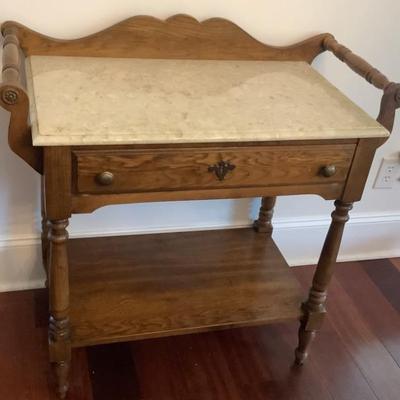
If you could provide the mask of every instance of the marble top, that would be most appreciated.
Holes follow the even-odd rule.
[[[124,144],[221,142],[361,138],[388,136],[388,132],[305,62],[245,61],[165,60],[126,59],[85,57],[33,56],[27,58],[27,77],[33,140],[33,144],[38,146],[63,145]]]

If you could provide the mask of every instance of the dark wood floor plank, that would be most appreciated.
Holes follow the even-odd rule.
[[[276,371],[276,365],[270,364],[271,354],[266,345],[266,340],[263,344],[263,332],[269,332],[268,339],[276,336],[274,326],[265,327],[237,330],[239,331],[225,331],[220,333],[219,338],[223,355],[226,360],[230,372],[237,385],[240,395],[239,399],[245,399],[247,394],[258,400],[268,398],[284,399],[287,392],[287,388],[281,384],[281,380]],[[277,341],[274,348],[280,350],[281,360],[285,364],[284,355],[284,350],[282,341]],[[290,367],[290,359],[287,359],[286,367]]]
[[[199,399],[206,398],[214,398],[220,400],[226,399],[239,400],[235,378],[230,372],[228,363],[221,350],[217,335],[210,333],[203,335],[191,335],[184,337],[182,342],[178,337],[170,339],[175,349],[179,348],[180,350],[177,354],[180,370],[184,372],[185,381],[189,396],[195,397]],[[196,392],[196,396],[192,395]]]
[[[93,396],[92,391],[91,379],[92,371],[89,369],[86,351],[86,349],[77,349],[72,352],[72,367],[70,373],[71,374],[70,379],[69,397],[68,400],[95,400]],[[54,392],[55,382],[52,388],[52,393]],[[54,376],[51,374],[52,378]]]
[[[55,396],[53,376],[48,360],[47,327],[47,295],[45,290],[0,293],[0,311],[2,326],[0,330],[0,399],[20,400],[54,400],[58,398]],[[73,367],[71,371],[70,399],[92,400],[85,350],[80,350],[73,353]]]
[[[292,368],[294,343],[297,335],[292,335],[290,344],[282,340],[278,326],[238,329],[131,343],[139,378],[141,395],[143,399],[190,400],[264,400],[268,399],[281,400],[333,400],[328,391],[321,383],[319,375],[312,367],[300,370]],[[292,332],[294,333],[295,327],[293,323]]]
[[[393,265],[389,260],[386,259],[382,260],[370,260],[363,262],[363,267],[375,284],[381,291],[394,308],[400,313],[400,292],[399,287],[400,277],[400,273]]]
[[[134,360],[140,387],[140,399],[153,400],[160,398],[164,398],[167,400],[181,400],[183,395],[187,392],[186,384],[181,376],[183,372],[179,367],[178,359],[175,356],[176,351],[170,338],[159,339],[140,341],[130,343],[132,355]]]
[[[351,298],[334,277],[330,285],[328,309],[328,319],[340,337],[343,345],[352,356],[375,394],[379,399],[390,400],[398,400],[400,391],[400,370],[394,360],[380,341],[374,334],[354,304]]]
[[[311,355],[308,361],[302,368],[309,368],[310,364],[318,373],[320,378],[320,382],[329,392],[333,399],[338,400],[376,400],[377,398],[355,362],[351,356],[343,346],[340,338],[329,322],[330,321],[326,321],[324,330],[320,332],[318,337],[313,346]]]
[[[273,373],[273,379],[280,385],[276,385],[280,393],[279,399],[308,400],[322,400],[334,399],[327,387],[321,378],[320,371],[313,365],[309,363],[303,368],[294,365],[294,349],[297,343],[297,333],[298,323],[293,324],[281,324],[269,327],[266,329],[260,328],[259,334],[255,338],[261,357],[266,360]],[[272,395],[271,399],[277,398]]]
[[[111,399],[120,400],[139,399],[138,387],[134,365],[130,350],[129,343],[119,343],[116,344],[88,347],[86,351],[88,362],[88,366],[90,373],[92,391],[94,400],[107,400]]]
[[[400,391],[400,369],[393,359],[398,357],[399,320],[393,304],[397,301],[392,282],[388,282],[388,276],[393,277],[394,266],[398,260],[391,260],[393,271],[388,273],[389,263],[380,271],[375,271],[371,263],[349,263],[339,265],[329,293],[328,317],[313,346],[309,361],[301,368],[293,367],[293,351],[296,344],[297,323],[293,322],[192,335],[94,347],[86,349],[74,349],[71,376],[70,400],[211,400],[398,400]],[[55,400],[48,360],[47,343],[47,304],[45,290],[0,294],[0,311],[2,326],[0,330],[0,400]],[[291,270],[305,288],[309,286],[313,268],[303,267]]]
[[[400,271],[400,258],[392,258],[391,260],[390,258],[390,262]]]
[[[304,367],[311,363],[321,373],[321,378],[325,383],[335,400],[376,400],[377,398],[365,378],[352,356],[343,344],[340,337],[334,328],[329,318],[327,317],[312,346],[310,357]],[[309,288],[313,274],[314,268],[309,266],[294,268],[294,272],[306,291]]]
[[[34,291],[29,291],[0,294],[0,312],[1,318],[0,341],[0,399],[25,400],[52,400],[52,391],[48,381],[48,367],[46,331],[35,326]]]
[[[385,295],[366,272],[365,267],[367,263],[355,262],[350,263],[339,264],[335,275],[343,287],[350,296],[363,318],[372,330],[375,335],[383,344],[400,367],[400,315],[388,300]],[[400,290],[400,273],[395,269],[394,282]],[[376,262],[374,268],[380,269],[382,267]],[[372,274],[375,275],[380,271],[377,271]],[[391,263],[390,268],[395,267]]]
[[[221,400],[227,399],[238,400],[249,398],[256,400],[266,397],[260,397],[254,387],[263,375],[254,374],[255,367],[251,357],[241,357],[235,360],[225,356],[224,351],[225,347],[232,344],[230,340],[221,339],[221,335],[214,333],[206,333],[204,334],[196,334],[173,338],[169,338],[138,342],[132,344],[136,367],[140,378],[141,392],[142,398],[155,400],[161,398],[171,400],[179,399],[190,400],[200,400],[204,399]],[[154,384],[153,376],[156,376],[157,384]],[[237,369],[236,361],[241,364]],[[236,329],[234,335],[240,334]],[[239,374],[234,373],[239,370]]]

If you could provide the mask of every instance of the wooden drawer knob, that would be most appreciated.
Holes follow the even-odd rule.
[[[104,172],[97,174],[95,179],[97,183],[103,186],[107,186],[112,184],[114,180],[114,174],[108,171],[104,171]]]
[[[335,165],[328,165],[323,167],[322,167],[320,171],[321,175],[325,177],[331,177],[336,174],[336,169]]]

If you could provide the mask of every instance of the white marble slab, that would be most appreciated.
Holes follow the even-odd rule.
[[[55,56],[32,56],[27,59],[27,78],[31,109],[33,145],[145,144],[152,143],[174,143],[255,141],[379,137],[388,136],[388,132],[307,64],[303,62],[227,61],[159,60],[60,57]]]

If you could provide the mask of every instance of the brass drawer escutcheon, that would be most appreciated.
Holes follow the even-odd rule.
[[[232,165],[229,161],[220,161],[218,163],[208,167],[208,172],[214,172],[217,177],[222,182],[229,171],[233,171],[236,167],[233,163]]]

